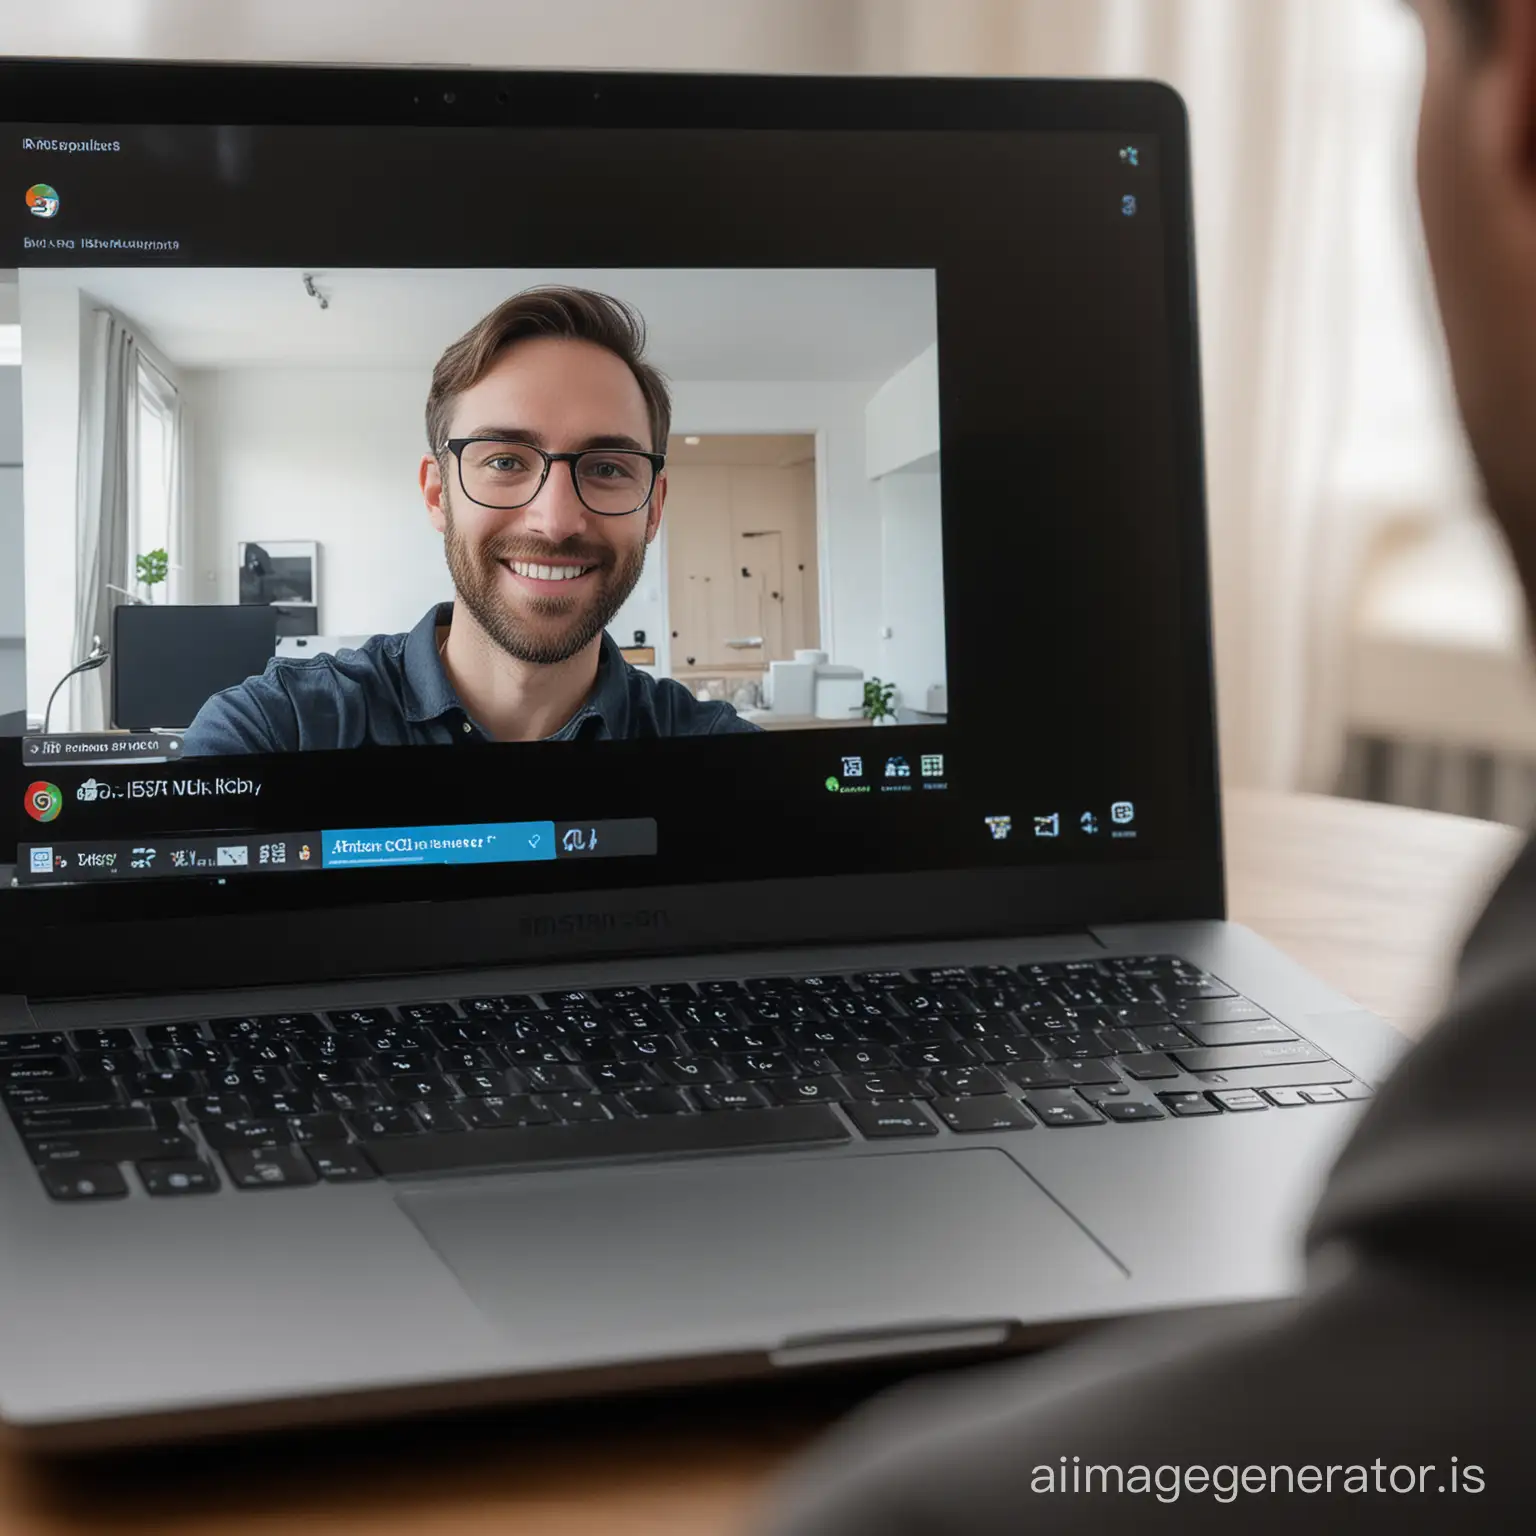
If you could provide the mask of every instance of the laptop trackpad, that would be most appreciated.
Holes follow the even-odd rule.
[[[396,1198],[485,1313],[533,1351],[593,1359],[760,1347],[827,1333],[937,1323],[1092,1315],[1100,1292],[1109,1311],[1125,1273],[1013,1160],[994,1148],[847,1157],[769,1158],[515,1175],[404,1191]]]

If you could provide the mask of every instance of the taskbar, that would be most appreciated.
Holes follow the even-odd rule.
[[[147,835],[134,840],[100,840],[22,844],[12,882],[23,886],[58,886],[128,879],[213,878],[325,870],[460,864],[495,864],[656,855],[657,823],[651,818],[586,821],[552,821],[329,830],[287,833],[254,832]]]

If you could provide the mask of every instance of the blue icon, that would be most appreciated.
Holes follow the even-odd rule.
[[[983,818],[994,841],[1006,841],[1012,832],[1012,817],[1005,815],[996,815]]]
[[[911,774],[910,765],[905,757],[893,756],[887,760],[885,767],[885,778],[910,778]]]
[[[54,861],[53,851],[51,847],[35,848],[30,851],[30,872],[34,874],[47,874],[52,872]]]
[[[1135,217],[1138,210],[1138,199],[1133,195],[1127,195],[1122,200],[1121,210],[1125,217]]]
[[[1060,820],[1059,813],[1052,813],[1048,815],[1037,815],[1034,819],[1035,834],[1037,838],[1055,838],[1060,836]]]
[[[1135,815],[1134,805],[1130,802],[1117,802],[1111,808],[1111,819],[1116,825],[1125,826],[1134,821]]]
[[[1084,812],[1080,820],[1082,831],[1089,835],[1096,835],[1099,831],[1099,824],[1095,815],[1091,812]]]
[[[1123,163],[1132,168],[1137,168],[1139,164],[1139,147],[1129,146],[1121,149],[1120,158]]]
[[[846,778],[858,778],[863,776],[864,771],[862,756],[844,756],[842,760],[842,775]]]

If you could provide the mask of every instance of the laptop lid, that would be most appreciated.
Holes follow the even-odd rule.
[[[0,565],[22,573],[0,618],[24,726],[6,741],[0,877],[0,989],[48,994],[229,984],[586,956],[945,934],[1046,932],[1098,923],[1223,913],[1186,122],[1176,95],[1158,84],[353,70],[5,61],[0,159],[17,200],[0,238],[17,286],[22,501],[0,523]],[[113,730],[109,700],[151,685],[131,647],[59,685],[109,634],[126,595],[169,609],[281,605],[346,645],[275,661],[203,702],[186,731]]]

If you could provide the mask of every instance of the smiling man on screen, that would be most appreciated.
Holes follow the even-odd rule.
[[[1027,1362],[905,1388],[853,1418],[784,1485],[758,1536],[1114,1536],[1162,1532],[1290,1536],[1290,1532],[1501,1533],[1536,1529],[1536,947],[1536,840],[1515,863],[1467,942],[1448,1012],[1381,1088],[1328,1178],[1306,1236],[1306,1283],[1296,1300],[1119,1327]],[[1461,409],[1496,514],[1536,614],[1536,0],[1416,0],[1429,42],[1418,164],[1424,220]],[[1318,25],[1350,23],[1331,3],[1315,8]]]
[[[457,601],[433,607],[409,633],[375,636],[359,649],[301,659],[275,658],[262,674],[209,699],[184,736],[188,756],[233,755],[365,746],[695,736],[757,730],[725,703],[697,701],[674,680],[656,680],[629,666],[605,630],[640,579],[647,550],[659,530],[666,491],[665,459],[671,409],[666,381],[643,357],[644,328],[639,316],[619,299],[577,288],[542,286],[507,300],[447,349],[435,368],[426,406],[428,451],[421,461],[420,482],[429,517],[442,536]]]

